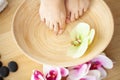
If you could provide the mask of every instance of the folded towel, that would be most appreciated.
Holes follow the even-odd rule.
[[[0,0],[0,12],[2,12],[4,10],[8,3],[6,0]]]

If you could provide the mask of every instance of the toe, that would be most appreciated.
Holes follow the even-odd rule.
[[[58,30],[59,28],[58,34],[62,34],[65,28],[65,22],[62,22],[58,24]]]
[[[67,12],[66,21],[66,23],[69,23],[70,22],[71,12]]]
[[[40,18],[42,22],[45,22],[46,21],[44,17],[41,16]]]
[[[71,13],[70,21],[71,19],[71,21],[75,21],[75,14],[73,13]]]
[[[72,12],[68,12],[67,15],[67,19],[70,19],[71,13]]]
[[[54,23],[54,29],[53,29],[56,34],[58,33],[58,23]]]
[[[84,6],[84,12],[86,12],[88,10],[90,2],[88,1],[90,0],[88,0]]]
[[[50,23],[50,27],[49,25],[50,30],[53,30],[54,26],[53,23]]]
[[[83,12],[83,9],[79,9],[79,13],[78,11],[79,16],[82,16]]]
[[[85,6],[83,11],[86,12],[88,8],[88,6]]]
[[[47,19],[46,22],[47,27],[51,26],[50,25],[50,23]]]
[[[78,19],[79,18],[79,14],[78,13],[80,12],[76,11],[75,15],[75,19]]]

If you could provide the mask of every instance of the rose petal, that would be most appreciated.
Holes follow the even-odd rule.
[[[69,73],[68,69],[64,68],[60,68],[61,74],[63,77],[67,76]]]
[[[82,56],[83,56],[83,55],[86,51],[88,47],[88,38],[86,38],[88,37],[84,38],[84,40],[81,44],[80,46],[76,47],[71,46],[67,53],[67,55],[74,58],[78,58]]]
[[[94,38],[95,34],[95,30],[93,29],[91,29],[88,36],[89,36],[88,44],[90,45],[92,42]]]
[[[109,69],[113,68],[113,63],[109,58],[104,55],[99,55],[91,61],[95,62],[98,61],[102,64],[102,65],[104,68]]]
[[[98,70],[100,71],[101,75],[101,79],[103,79],[107,76],[107,72],[101,67],[99,67]]]

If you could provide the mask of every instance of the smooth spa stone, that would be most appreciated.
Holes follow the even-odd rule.
[[[18,66],[16,62],[14,61],[12,61],[8,63],[8,67],[11,72],[16,72],[18,68]]]
[[[3,77],[7,77],[9,75],[9,71],[8,67],[4,66],[3,66],[1,67],[0,68],[0,76]]]

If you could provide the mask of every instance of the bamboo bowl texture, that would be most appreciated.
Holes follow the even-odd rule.
[[[114,29],[114,25],[112,16],[110,11],[108,7],[103,0],[91,0],[91,5],[88,11],[78,20],[74,22],[67,24],[67,27],[65,31],[62,35],[58,35],[56,36],[54,32],[50,31],[44,23],[40,21],[39,11],[39,7],[40,3],[39,0],[25,0],[25,1],[17,10],[15,14],[13,22],[13,26],[12,31],[13,31],[13,35],[18,46],[24,53],[26,55],[33,60],[38,62],[39,63],[52,65],[57,66],[64,66],[64,67],[76,65],[83,63],[90,60],[101,53],[107,46],[109,44],[113,34]],[[82,57],[75,59],[72,58],[67,56],[66,53],[70,45],[70,34],[71,30],[80,22],[84,22],[88,23],[91,27],[92,28],[94,28],[96,32],[95,37],[93,42],[89,47],[86,52]]]

